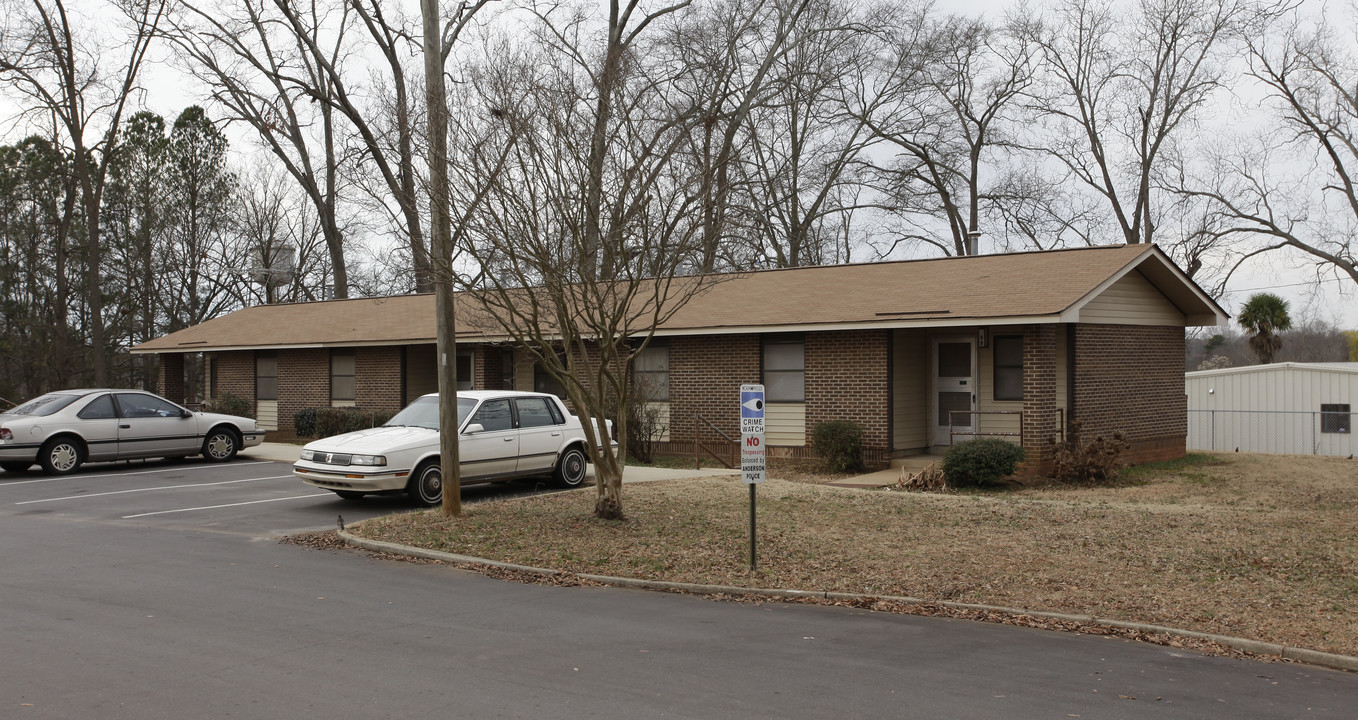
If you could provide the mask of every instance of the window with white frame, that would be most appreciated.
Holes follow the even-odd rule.
[[[331,351],[330,364],[331,405],[336,407],[353,405],[356,398],[356,368],[355,351],[351,349],[337,349]]]
[[[646,402],[665,402],[669,401],[668,362],[668,346],[654,344],[647,347],[635,356],[633,363],[633,379],[638,398]]]
[[[763,383],[765,387],[765,401],[771,403],[798,403],[805,402],[805,344],[802,336],[769,336],[764,339],[763,354]]]
[[[256,390],[256,400],[263,401],[276,401],[278,384],[278,363],[276,351],[257,351],[255,360],[256,364],[255,380]]]
[[[1019,335],[997,336],[993,337],[994,383],[994,400],[999,401],[1020,401],[1024,400],[1023,383],[1023,337]]]

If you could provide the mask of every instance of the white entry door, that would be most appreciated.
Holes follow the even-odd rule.
[[[933,341],[933,349],[933,445],[950,445],[952,434],[957,433],[957,441],[973,439],[979,417],[973,414],[960,414],[977,410],[976,379],[976,355],[974,338],[940,338]]]

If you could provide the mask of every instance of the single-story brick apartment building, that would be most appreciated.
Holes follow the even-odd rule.
[[[1223,324],[1227,314],[1155,245],[1125,245],[1025,253],[755,271],[729,277],[693,298],[657,330],[652,345],[635,360],[634,373],[645,373],[668,428],[664,450],[692,452],[698,414],[738,438],[738,389],[743,382],[766,385],[766,442],[773,454],[803,455],[816,424],[841,418],[856,421],[866,430],[866,445],[873,460],[929,452],[978,434],[1019,438],[1035,460],[1044,460],[1048,440],[1077,418],[1088,436],[1122,430],[1132,445],[1129,461],[1168,459],[1185,454],[1186,408],[1183,379],[1184,327]],[[226,393],[253,400],[262,426],[290,435],[296,411],[324,406],[350,406],[393,412],[420,395],[436,390],[434,297],[427,294],[249,307],[140,345],[132,353],[160,355],[162,390],[171,400],[184,398],[184,355],[201,352],[205,364],[203,396],[210,401]],[[458,320],[458,376],[464,389],[551,389],[551,382],[506,337]]]

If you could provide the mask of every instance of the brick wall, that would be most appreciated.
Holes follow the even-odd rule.
[[[402,369],[403,347],[361,347],[355,349],[355,405],[361,409],[394,413],[402,409]],[[327,389],[329,379],[327,366]]]
[[[819,422],[843,419],[852,420],[865,428],[865,449],[885,451],[889,446],[890,395],[887,375],[890,331],[850,331],[805,334],[806,401],[806,423],[808,438]],[[674,448],[694,442],[695,416],[700,414],[732,437],[739,437],[738,392],[740,384],[762,383],[762,352],[761,335],[741,335],[669,338],[670,442]]]
[[[738,438],[740,433],[738,410],[740,384],[761,383],[761,336],[751,334],[698,337],[679,337],[669,339],[670,443],[694,443],[695,415],[700,414],[730,436]]]
[[[1051,452],[1048,440],[1057,434],[1060,419],[1056,404],[1056,363],[1065,359],[1057,357],[1057,332],[1064,332],[1064,326],[1040,325],[1024,327],[1023,348],[1023,398],[1022,435],[1024,445],[1028,452],[1025,470],[1028,474],[1048,473],[1051,468]]]
[[[1175,327],[1079,324],[1075,330],[1075,384],[1073,418],[1082,422],[1082,430],[1087,439],[1121,430],[1133,447],[1124,457],[1129,463],[1179,458],[1185,454],[1187,405],[1183,375],[1185,343],[1183,328]]]
[[[165,353],[159,355],[158,386],[161,395],[167,399],[177,403],[185,403],[187,398],[185,390],[184,373],[184,355],[177,353]]]
[[[330,351],[326,348],[278,350],[278,432],[291,433],[294,429],[294,416],[300,410],[330,406]],[[356,379],[356,385],[359,389],[366,383],[360,374]]]
[[[889,331],[865,331],[809,333],[805,336],[806,350],[806,421],[808,442],[818,423],[834,420],[851,420],[864,428],[864,449],[890,449],[889,433],[890,405],[888,356],[891,336]]]
[[[216,365],[217,379],[217,396],[227,393],[253,403],[255,398],[255,364],[253,351],[231,351],[211,354]]]

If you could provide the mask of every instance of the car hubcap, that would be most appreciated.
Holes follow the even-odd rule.
[[[584,471],[585,463],[583,457],[577,453],[572,453],[567,458],[566,472],[565,473],[567,480],[573,484],[580,482],[584,476]]]
[[[222,458],[227,456],[231,450],[232,444],[231,438],[223,434],[220,434],[213,437],[209,442],[209,453],[215,458]]]
[[[432,503],[441,498],[441,471],[432,468],[424,473],[422,485],[424,498]]]
[[[50,459],[53,467],[58,471],[63,472],[71,470],[74,466],[77,458],[77,454],[74,447],[64,444],[53,448]]]

